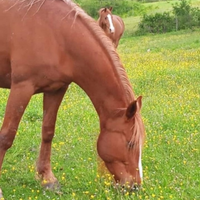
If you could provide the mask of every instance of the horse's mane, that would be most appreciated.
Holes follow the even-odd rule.
[[[27,8],[27,12],[30,10],[33,5],[38,3],[39,4],[38,9],[39,10],[45,2],[47,0],[13,0],[14,2],[12,6],[11,4],[11,8],[10,6],[6,11],[8,11],[14,7],[14,6],[19,5],[21,6],[17,9]]]

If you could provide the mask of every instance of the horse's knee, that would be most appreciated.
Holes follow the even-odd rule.
[[[45,132],[45,134],[43,134],[42,138],[43,142],[47,143],[51,142],[54,136],[54,132],[50,131],[49,132]]]
[[[43,142],[47,143],[52,141],[52,140],[54,136],[54,127],[50,126],[43,126],[42,138]]]
[[[5,132],[1,131],[0,134],[0,148],[4,150],[6,150],[10,148],[12,146],[15,135],[16,134],[8,133],[10,132]]]

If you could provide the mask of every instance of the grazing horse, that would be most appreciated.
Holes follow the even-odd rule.
[[[140,185],[142,177],[142,167],[141,160],[142,148],[145,132],[140,112],[142,104],[142,100],[141,96],[136,99],[124,68],[110,40],[104,33],[101,28],[97,25],[96,21],[89,16],[78,6],[69,0],[0,0],[0,87],[10,89],[8,100],[2,126],[0,130],[0,170],[6,152],[12,145],[22,116],[32,96],[38,93],[43,93],[43,109],[42,140],[36,169],[41,178],[42,185],[47,188],[55,188],[58,182],[52,171],[50,160],[52,139],[54,135],[55,125],[58,109],[66,91],[70,83],[74,82],[84,90],[91,100],[99,117],[100,125],[100,133],[97,142],[97,150],[99,155],[112,175],[117,183],[122,185],[127,184],[132,188],[136,185]]]
[[[120,39],[123,34],[125,28],[123,20],[118,16],[116,15],[112,15],[112,7],[109,8],[101,8],[98,13],[99,13],[99,17],[97,21],[97,22],[102,29],[103,29],[106,34],[112,41],[116,49],[118,45]]]

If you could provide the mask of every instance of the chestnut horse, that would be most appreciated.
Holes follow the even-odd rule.
[[[100,125],[100,133],[97,142],[97,150],[99,155],[114,178],[116,182],[122,185],[127,183],[132,187],[141,184],[142,174],[142,167],[141,160],[142,148],[145,132],[140,112],[142,104],[141,96],[136,99],[125,71],[115,50],[111,42],[93,19],[89,16],[78,6],[69,0],[0,0],[0,87],[10,89],[8,100],[2,126],[0,130],[0,170],[6,152],[12,145],[14,139],[22,116],[33,94],[43,93],[43,113],[42,138],[39,156],[37,162],[37,173],[41,178],[42,185],[47,188],[55,188],[58,182],[52,171],[50,160],[52,139],[54,135],[55,125],[58,109],[66,91],[70,83],[73,82],[80,86],[87,94],[91,100],[99,117]]]
[[[99,13],[99,17],[97,21],[97,22],[102,29],[103,29],[106,34],[112,41],[116,49],[118,45],[120,39],[123,34],[125,27],[123,20],[118,16],[116,15],[112,15],[112,7],[109,8],[101,8],[98,13]]]

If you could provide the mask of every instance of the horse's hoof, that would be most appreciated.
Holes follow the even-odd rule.
[[[54,182],[49,182],[45,183],[42,185],[45,190],[55,191],[59,191],[60,189],[60,185],[58,181]]]

